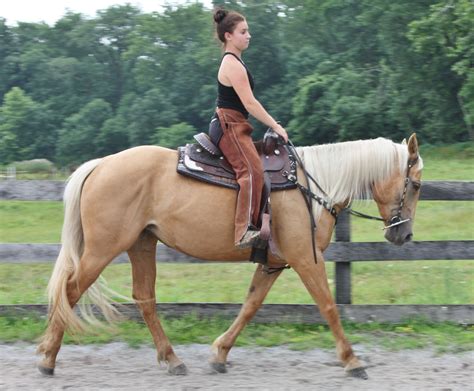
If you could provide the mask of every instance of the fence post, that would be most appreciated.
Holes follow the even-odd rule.
[[[335,262],[335,288],[336,304],[352,304],[351,291],[351,262]],[[335,240],[339,242],[351,242],[351,233],[350,214],[345,210],[339,214],[335,232]]]

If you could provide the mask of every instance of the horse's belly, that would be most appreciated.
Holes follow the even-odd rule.
[[[212,260],[240,260],[244,259],[246,252],[236,250],[234,246],[234,221],[236,198],[236,191],[205,184],[175,174],[172,186],[165,186],[168,190],[160,197],[161,201],[154,206],[157,229],[156,233],[159,239],[169,246],[192,256],[203,259]],[[171,199],[170,194],[174,195]]]

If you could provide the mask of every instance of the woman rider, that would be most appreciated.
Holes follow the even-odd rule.
[[[252,91],[254,86],[253,78],[250,72],[242,60],[242,52],[248,48],[251,36],[247,22],[241,14],[219,8],[214,11],[214,17],[217,35],[223,46],[224,52],[218,73],[218,91],[216,115],[214,121],[218,119],[222,132],[218,142],[220,149],[235,171],[239,189],[235,218],[235,245],[240,248],[250,247],[259,234],[257,229],[263,185],[263,167],[251,137],[252,127],[248,121],[249,112],[254,118],[271,128],[287,142],[288,138],[287,133],[284,128],[273,119],[254,96]],[[210,131],[212,139],[212,120]]]

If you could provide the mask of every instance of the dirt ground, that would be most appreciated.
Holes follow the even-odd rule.
[[[322,390],[474,390],[474,352],[437,355],[431,350],[406,350],[398,352],[389,352],[383,349],[356,345],[355,350],[366,366],[369,380],[347,378],[336,360],[335,352],[318,349],[306,351],[293,351],[284,347],[262,348],[234,348],[229,355],[228,374],[214,374],[207,363],[210,347],[206,345],[194,345],[176,346],[175,351],[186,364],[190,373],[186,376],[170,376],[164,367],[157,366],[155,349],[148,347],[133,349],[122,343],[113,343],[105,345],[63,346],[59,355],[55,377],[43,377],[36,368],[35,346],[27,344],[0,345],[0,390],[7,390],[140,390],[305,390],[309,389]]]

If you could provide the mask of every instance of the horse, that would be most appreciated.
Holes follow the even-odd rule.
[[[197,181],[176,173],[177,151],[155,146],[140,146],[82,164],[69,178],[64,194],[64,220],[61,238],[62,245],[48,285],[49,308],[48,325],[36,351],[43,356],[37,366],[42,374],[52,375],[65,330],[76,332],[83,330],[97,320],[84,309],[81,318],[72,309],[83,295],[102,310],[107,321],[112,322],[118,314],[99,277],[104,268],[119,254],[127,251],[131,262],[133,281],[133,298],[140,310],[156,346],[158,362],[166,362],[169,374],[184,375],[188,369],[175,353],[156,313],[155,285],[156,273],[156,246],[158,240],[181,252],[197,258],[233,262],[249,258],[251,250],[234,248],[234,210],[237,191]],[[416,135],[412,134],[408,142],[397,143],[381,138],[295,148],[307,171],[325,191],[335,210],[339,213],[355,199],[372,197],[378,206],[380,217],[386,222],[385,239],[399,245],[411,240],[413,235],[413,220],[418,199],[423,163],[419,153]],[[348,375],[365,379],[367,374],[344,334],[339,315],[328,285],[323,254],[330,242],[335,223],[333,215],[319,205],[314,205],[313,212],[317,227],[316,233],[312,232],[307,206],[301,193],[296,189],[271,192],[272,218],[272,235],[280,254],[269,254],[269,264],[277,266],[288,265],[295,270],[319,308],[334,336],[337,355]],[[209,362],[213,369],[220,373],[226,372],[227,357],[239,334],[256,312],[282,270],[267,274],[262,265],[257,265],[247,296],[236,319],[227,330],[213,342]],[[301,182],[318,194],[319,190],[306,181],[299,166],[297,174]],[[394,216],[398,216],[398,222],[391,224]],[[316,263],[313,252],[313,244],[316,251]]]

